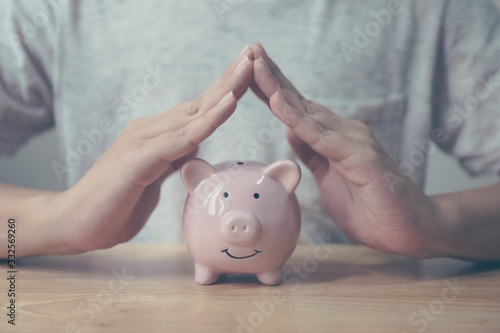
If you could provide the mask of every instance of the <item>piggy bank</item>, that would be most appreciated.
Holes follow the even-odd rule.
[[[187,247],[195,263],[195,281],[201,284],[213,284],[221,274],[229,273],[240,274],[254,274],[261,283],[268,285],[280,284],[282,266],[295,249],[300,232],[300,210],[294,191],[301,179],[301,171],[298,165],[290,160],[281,160],[268,165],[253,161],[239,162],[227,162],[213,166],[204,160],[195,158],[185,163],[181,169],[181,178],[188,191],[183,214],[183,236]]]

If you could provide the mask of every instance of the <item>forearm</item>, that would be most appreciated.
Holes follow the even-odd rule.
[[[435,247],[436,254],[474,260],[495,261],[500,259],[500,183],[495,185],[477,189],[445,194],[435,195],[431,197],[441,215],[442,227],[436,238]]]
[[[0,183],[0,258],[7,258],[8,252],[8,245],[15,244],[15,256],[18,258],[32,255],[53,254],[71,253],[71,249],[66,246],[62,235],[63,229],[58,225],[62,223],[58,214],[58,204],[63,192],[55,192],[38,190],[26,188]],[[12,235],[10,243],[8,237],[9,219],[15,219],[15,243]],[[14,246],[9,248],[13,250]]]

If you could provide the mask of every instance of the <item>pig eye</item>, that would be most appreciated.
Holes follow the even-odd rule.
[[[257,193],[253,193],[255,194],[253,195],[255,199],[257,199],[261,196]]]
[[[225,198],[229,197],[229,193],[228,192],[224,192],[223,195]]]

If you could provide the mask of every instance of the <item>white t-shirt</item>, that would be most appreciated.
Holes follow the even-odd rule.
[[[199,96],[223,71],[244,45],[259,39],[283,71],[306,97],[324,105],[341,116],[362,120],[370,126],[376,138],[407,174],[421,187],[424,181],[429,138],[458,159],[470,173],[497,173],[500,169],[500,14],[491,1],[400,0],[340,1],[317,0],[311,1],[239,1],[91,0],[81,1],[55,0],[50,2],[3,0],[0,6],[0,154],[11,154],[30,137],[54,125],[58,134],[61,156],[53,165],[55,172],[72,187],[111,144],[131,119],[155,115],[179,103]],[[284,127],[249,90],[240,101],[235,114],[201,145],[198,156],[214,164],[227,160],[256,160],[268,163],[284,158],[295,158],[286,140]],[[186,191],[177,172],[165,181],[158,206],[136,241],[181,242],[181,214]],[[303,166],[303,180],[296,191],[303,215],[302,235],[309,240],[345,240],[322,207],[316,186],[309,171]]]

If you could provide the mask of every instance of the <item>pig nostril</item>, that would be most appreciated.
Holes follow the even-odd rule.
[[[231,245],[243,246],[255,243],[260,236],[262,227],[256,216],[249,212],[230,212],[223,217],[220,226],[221,237]]]

